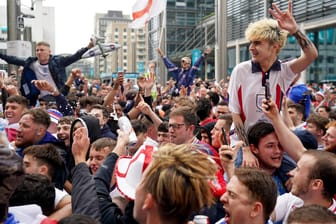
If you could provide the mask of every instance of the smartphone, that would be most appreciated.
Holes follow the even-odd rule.
[[[223,127],[221,128],[223,141],[222,141],[224,145],[228,145],[228,143],[225,130]]]
[[[226,135],[225,129],[223,127],[221,128],[222,132],[222,141],[224,145],[229,145]],[[231,155],[227,154],[223,156],[227,157],[230,161],[231,160],[233,159]]]
[[[270,85],[269,80],[266,80],[265,85],[265,97],[268,102],[269,102],[269,101],[271,97],[270,89]],[[265,110],[269,110],[269,105],[268,108]]]
[[[265,98],[268,100],[270,100],[271,96],[270,89],[270,85],[269,80],[266,80],[265,85]]]

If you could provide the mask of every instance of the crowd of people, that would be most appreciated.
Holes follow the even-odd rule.
[[[23,66],[22,74],[6,78],[0,75],[0,82],[3,117],[0,122],[0,223],[57,223],[61,224],[84,223],[121,224],[196,223],[195,217],[205,218],[207,223],[226,224],[305,223],[336,223],[336,88],[332,85],[307,84],[300,81],[300,73],[316,59],[318,52],[307,36],[301,32],[292,14],[292,2],[288,1],[288,10],[281,11],[275,3],[269,11],[274,19],[263,19],[250,24],[246,31],[246,37],[250,42],[251,60],[238,64],[228,79],[208,81],[197,78],[197,70],[211,50],[207,47],[200,58],[193,65],[190,58],[182,57],[180,66],[176,65],[158,48],[158,54],[173,77],[164,85],[155,82],[155,62],[148,63],[149,73],[138,78],[136,87],[120,73],[111,86],[96,80],[88,80],[77,67],[65,75],[65,67],[76,61],[94,44],[91,39],[88,46],[69,56],[51,55],[49,43],[41,42],[36,45],[36,57],[22,59],[0,53],[0,58],[12,64]],[[280,60],[277,56],[285,44],[288,33],[294,36],[302,50],[302,55],[296,59]],[[130,140],[133,133],[137,138]]]

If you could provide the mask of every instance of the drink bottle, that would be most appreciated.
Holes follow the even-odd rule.
[[[118,119],[118,125],[121,131],[123,131],[125,133],[129,134],[129,141],[128,146],[134,146],[137,142],[137,138],[135,133],[133,129],[129,119],[125,116],[123,116]]]

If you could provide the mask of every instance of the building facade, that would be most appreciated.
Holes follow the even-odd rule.
[[[209,16],[214,15],[215,4],[215,0],[167,0],[167,4],[166,11],[157,18],[152,19],[149,23],[148,28],[149,41],[150,41],[148,48],[149,59],[154,60],[158,60],[159,66],[159,79],[162,84],[168,79],[167,72],[164,68],[164,66],[158,58],[156,49],[160,47],[171,60],[179,64],[180,57],[187,56],[192,57],[192,50],[203,50],[205,46],[213,44],[215,40],[211,43],[204,35],[204,29],[207,29],[206,20]],[[214,27],[213,26],[212,35],[214,38],[215,32]],[[203,67],[200,73],[204,73],[204,69]]]
[[[95,57],[95,73],[96,75],[104,73],[114,73],[118,71],[131,72],[144,72],[145,64],[147,60],[147,37],[145,29],[132,29],[127,27],[132,21],[129,15],[123,15],[121,11],[108,11],[108,14],[96,14],[95,21],[95,33],[104,38],[106,43],[114,43],[119,44],[121,48],[104,57],[101,56]]]

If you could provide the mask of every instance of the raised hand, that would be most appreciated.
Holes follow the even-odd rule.
[[[203,53],[206,54],[206,55],[211,53],[212,49],[210,46],[208,46],[205,48]]]
[[[272,5],[273,9],[269,9],[270,14],[274,17],[273,18],[277,20],[280,27],[281,28],[288,31],[290,34],[294,34],[298,29],[298,26],[292,13],[292,1],[290,0],[288,3],[288,10],[284,11],[281,11],[278,6],[274,3],[272,3]]]
[[[84,127],[79,127],[74,133],[74,140],[72,146],[72,153],[74,157],[76,165],[79,163],[84,162],[86,162],[86,155],[89,149],[90,144],[90,140],[88,136],[88,132],[86,128]]]
[[[90,38],[90,41],[87,47],[88,49],[92,48],[95,44],[94,41],[96,41],[92,38]]]
[[[187,88],[182,85],[179,92],[180,96],[187,96],[188,88]]]
[[[54,88],[48,81],[44,80],[32,80],[32,82],[36,87],[37,88],[41,91],[45,91],[52,92],[54,91]]]
[[[275,103],[272,99],[266,100],[267,99],[263,99],[262,104],[262,109],[264,113],[270,120],[281,119],[281,117],[278,109],[276,104]],[[286,99],[282,99],[285,101],[286,101]],[[285,105],[286,107],[286,104]]]
[[[8,95],[12,96],[13,95],[20,95],[18,90],[17,86],[15,86],[11,84],[10,85],[6,85],[5,87],[6,91],[8,94]]]
[[[123,155],[127,155],[127,149],[126,145],[128,144],[129,140],[129,133],[125,133],[119,129],[117,130],[118,136],[117,142],[116,146],[113,151],[114,152],[120,156]]]
[[[243,142],[241,141],[237,143],[234,148],[232,148],[228,145],[223,145],[219,148],[219,152],[221,163],[223,167],[229,178],[231,178],[232,175],[233,177],[234,169],[234,161],[236,160],[237,154],[238,149],[243,145]]]
[[[164,56],[164,55],[161,49],[159,47],[157,50],[159,55],[162,57]]]
[[[150,91],[152,88],[155,82],[155,75],[150,73],[148,76],[149,77],[140,76],[137,81],[137,83],[140,88],[140,89],[144,89]]]

